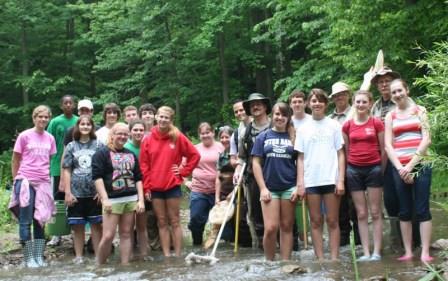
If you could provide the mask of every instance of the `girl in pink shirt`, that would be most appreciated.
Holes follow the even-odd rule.
[[[188,226],[192,233],[193,243],[195,245],[201,245],[203,240],[203,235],[204,227],[207,221],[210,209],[214,206],[215,200],[215,184],[217,173],[216,164],[219,158],[219,154],[223,152],[224,148],[221,143],[215,142],[213,130],[209,123],[203,122],[198,126],[198,132],[201,142],[195,146],[201,157],[198,166],[193,170],[192,181],[189,187],[191,189],[190,202],[190,221]]]
[[[54,207],[49,173],[50,163],[50,157],[56,153],[56,146],[54,137],[44,130],[45,129],[51,117],[51,111],[47,106],[41,105],[34,109],[32,115],[34,126],[33,128],[23,131],[18,137],[15,144],[12,159],[12,175],[14,179],[14,189],[10,207],[13,212],[19,219],[19,233],[21,242],[23,245],[24,263],[26,267],[35,267],[46,266],[43,257],[45,243],[44,230],[44,225],[51,217]],[[33,224],[34,242],[31,238],[31,224]]]

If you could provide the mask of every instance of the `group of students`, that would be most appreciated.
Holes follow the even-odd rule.
[[[67,95],[61,98],[61,108],[64,113],[51,120],[51,109],[43,104],[35,108],[32,114],[34,127],[20,133],[14,147],[12,161],[12,173],[14,180],[14,189],[9,207],[19,220],[19,232],[20,240],[23,245],[24,263],[26,267],[37,267],[45,265],[43,253],[45,247],[44,226],[55,213],[54,198],[65,201],[67,208],[67,220],[73,231],[75,263],[83,263],[83,254],[86,224],[90,224],[92,244],[98,265],[105,263],[111,252],[112,242],[118,229],[120,240],[119,244],[121,263],[128,264],[132,253],[135,228],[141,257],[146,258],[148,251],[147,219],[145,210],[152,208],[156,218],[161,247],[164,255],[169,257],[172,246],[177,257],[181,255],[182,232],[180,222],[181,185],[184,178],[189,176],[201,157],[193,145],[173,124],[174,112],[170,107],[162,106],[157,110],[150,104],[142,105],[138,111],[135,107],[127,107],[124,111],[127,124],[119,122],[121,111],[115,103],[105,104],[103,115],[105,125],[99,129],[92,120],[93,106],[91,100],[81,100],[78,104],[79,117],[72,114],[74,103],[73,97]],[[33,224],[33,239],[30,231]]]
[[[104,126],[98,129],[93,120],[93,104],[87,99],[78,102],[78,117],[72,114],[74,103],[73,97],[65,96],[60,100],[63,114],[51,120],[51,110],[43,105],[35,108],[32,115],[34,127],[22,132],[16,140],[12,160],[12,172],[15,182],[10,206],[19,219],[19,232],[24,252],[24,264],[29,267],[42,266],[45,241],[43,228],[54,213],[53,199],[66,200],[68,223],[72,226],[76,263],[82,263],[86,223],[90,224],[92,242],[98,264],[106,263],[118,225],[121,264],[127,264],[131,260],[135,229],[141,257],[148,255],[147,210],[153,209],[163,256],[181,256],[182,230],[180,220],[181,186],[184,182],[190,190],[190,220],[188,227],[191,231],[194,245],[203,245],[203,233],[210,209],[228,199],[239,176],[243,175],[244,198],[239,241],[243,245],[257,244],[263,248],[267,260],[274,259],[278,241],[281,259],[289,260],[296,239],[295,212],[297,201],[306,202],[310,215],[312,241],[317,259],[324,259],[322,229],[324,217],[328,227],[331,260],[338,260],[341,240],[339,216],[348,216],[340,201],[349,194],[356,210],[356,217],[363,253],[359,261],[381,261],[383,223],[382,206],[383,192],[389,217],[399,217],[405,254],[398,259],[404,262],[413,258],[411,220],[419,222],[422,244],[421,261],[430,261],[431,216],[429,206],[431,170],[424,160],[431,141],[425,110],[409,97],[409,88],[399,75],[386,67],[377,72],[370,71],[365,77],[368,81],[352,95],[353,107],[349,106],[350,87],[342,82],[334,83],[330,97],[321,89],[312,89],[307,98],[302,91],[293,91],[286,102],[278,102],[272,107],[269,99],[258,93],[251,94],[246,101],[236,101],[233,106],[235,117],[241,122],[235,131],[229,125],[219,128],[216,142],[214,128],[205,121],[198,126],[199,144],[194,145],[173,125],[174,110],[164,105],[157,110],[150,104],[143,105],[138,109],[130,105],[124,109],[125,123],[120,123],[121,111],[115,103],[105,104],[103,114]],[[369,90],[370,82],[377,85],[382,97],[375,103]],[[373,252],[370,251],[368,227],[369,209],[373,224]],[[234,229],[227,227],[223,238],[232,241]],[[326,112],[331,99],[336,105],[335,111],[327,117]],[[31,240],[31,223],[35,238]],[[192,174],[191,181],[185,179]]]
[[[319,260],[324,259],[322,231],[324,217],[328,227],[330,256],[333,261],[338,259],[341,240],[339,217],[349,215],[346,208],[343,212],[341,201],[348,194],[354,206],[363,255],[357,261],[381,261],[383,225],[382,198],[387,195],[386,209],[390,218],[399,217],[404,253],[398,260],[408,261],[413,259],[412,237],[412,220],[417,222],[421,238],[421,260],[427,262],[433,260],[429,252],[432,225],[429,203],[431,176],[431,168],[424,160],[431,142],[425,109],[411,100],[408,84],[389,68],[385,67],[376,72],[370,71],[365,75],[367,82],[352,95],[353,106],[348,105],[352,89],[343,82],[334,83],[330,97],[321,89],[312,89],[306,99],[304,92],[294,91],[289,98],[289,104],[277,103],[272,108],[272,121],[269,121],[270,105],[269,99],[254,93],[243,104],[245,112],[253,118],[240,133],[244,136],[239,139],[239,166],[245,161],[252,164],[246,180],[249,215],[259,240],[263,245],[266,259],[274,260],[279,230],[280,254],[282,259],[289,259],[293,245],[294,208],[297,200],[306,200],[310,215],[311,233],[315,255]],[[369,244],[368,217],[370,211],[373,224],[373,253]],[[373,96],[368,90],[371,82],[377,85],[381,98],[374,103]],[[335,111],[327,117],[326,112],[331,99],[335,104]],[[310,116],[305,111],[306,105],[312,111]],[[252,144],[247,139],[248,133],[252,138]],[[261,201],[261,213],[257,206]]]

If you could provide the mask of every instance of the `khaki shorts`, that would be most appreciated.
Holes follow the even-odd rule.
[[[112,206],[112,212],[109,214],[116,214],[121,215],[127,213],[133,212],[136,210],[137,206],[137,202],[125,202],[121,203],[113,203]],[[106,214],[108,214],[103,208],[103,215]]]

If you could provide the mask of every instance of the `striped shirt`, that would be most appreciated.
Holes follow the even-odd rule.
[[[409,162],[417,151],[418,146],[422,140],[421,119],[420,121],[419,112],[420,110],[416,105],[413,109],[411,114],[405,117],[401,116],[398,116],[396,110],[392,111],[391,115],[392,119],[393,143],[394,151],[398,158],[401,164],[405,165]]]

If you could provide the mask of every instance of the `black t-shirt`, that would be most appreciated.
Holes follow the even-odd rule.
[[[136,183],[142,180],[141,174],[137,158],[131,151],[125,148],[119,151],[114,152],[107,147],[102,147],[92,156],[92,177],[93,181],[102,178],[109,198],[118,198],[137,194]]]

